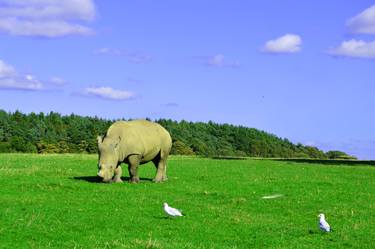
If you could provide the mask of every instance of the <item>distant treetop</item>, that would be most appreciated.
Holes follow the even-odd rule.
[[[356,158],[339,151],[330,151],[326,153],[315,147],[298,144],[294,144],[285,138],[280,138],[274,135],[257,129],[227,124],[218,124],[211,121],[207,123],[200,122],[176,121],[169,119],[154,120],[170,132],[173,141],[172,154],[187,155],[241,157],[290,158],[344,159],[354,159]],[[107,129],[115,121],[96,117],[84,117],[72,114],[64,116],[58,113],[52,112],[47,114],[41,113],[24,114],[18,111],[10,114],[0,109],[0,152],[56,153],[97,153],[97,145],[96,136],[105,134]]]

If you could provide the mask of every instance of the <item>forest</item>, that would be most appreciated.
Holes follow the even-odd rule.
[[[331,151],[325,152],[313,146],[305,146],[299,143],[295,144],[284,138],[253,128],[228,124],[218,124],[210,121],[206,123],[201,122],[177,121],[166,119],[153,120],[166,128],[172,136],[173,143],[171,155],[193,155],[209,157],[250,157],[273,158],[304,158],[327,159],[357,159],[341,151]],[[117,120],[104,119],[97,117],[86,117],[75,115],[63,115],[54,112],[46,113],[34,113],[26,114],[16,111],[12,113],[0,110],[0,153],[7,153],[17,152],[24,153],[97,153],[97,143],[96,136],[105,134],[108,127]]]

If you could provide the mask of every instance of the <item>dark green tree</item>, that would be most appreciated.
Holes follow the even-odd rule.
[[[317,148],[300,144],[293,144],[289,140],[281,138],[269,133],[252,128],[227,124],[218,124],[211,121],[207,123],[200,122],[178,121],[167,119],[155,120],[170,132],[173,141],[172,154],[211,156],[241,156],[264,157],[293,158],[317,158],[321,159],[330,158],[354,158],[342,152],[332,151],[325,153]],[[18,111],[10,113],[0,110],[0,152],[59,153],[97,153],[97,145],[96,136],[105,134],[108,128],[114,121],[93,117],[85,117],[74,115],[63,116],[58,113],[52,112],[47,114],[41,113],[31,113],[27,115]]]

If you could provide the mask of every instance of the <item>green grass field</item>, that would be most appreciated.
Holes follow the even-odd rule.
[[[169,161],[169,182],[157,184],[150,181],[156,171],[152,163],[140,167],[141,184],[106,184],[95,182],[97,157],[92,155],[46,155],[0,154],[0,248],[214,248],[375,248],[375,167],[365,166],[345,166],[263,160],[219,160],[196,158],[172,157]],[[174,219],[166,217],[162,209],[163,201],[183,210],[186,216]],[[317,225],[317,214],[324,212],[334,232],[322,234]],[[264,199],[260,197],[273,194],[283,194],[279,199]]]

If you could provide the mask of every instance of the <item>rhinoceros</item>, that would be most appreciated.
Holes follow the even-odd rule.
[[[156,175],[153,181],[156,182],[167,181],[167,176],[166,172],[167,168],[167,159],[171,149],[172,143],[171,137],[167,130],[160,125],[156,123],[145,120],[135,120],[131,121],[117,121],[110,126],[105,136],[98,136],[98,143],[99,154],[98,167],[98,176],[105,182],[122,182],[121,177],[122,172],[121,165],[123,162],[127,164],[130,178],[128,182],[135,183],[139,183],[138,168],[139,165],[152,161],[155,165],[157,169]]]

